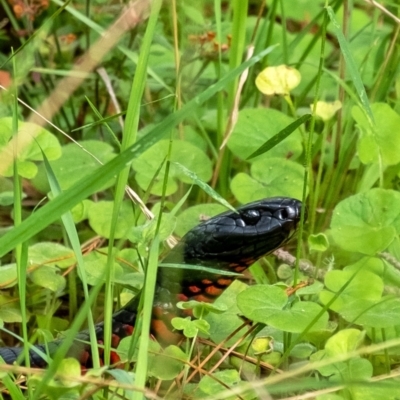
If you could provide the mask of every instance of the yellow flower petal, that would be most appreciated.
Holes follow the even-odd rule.
[[[341,102],[337,100],[338,101],[331,102],[317,101],[315,110],[314,111],[314,115],[324,121],[327,121],[331,119],[334,115],[342,106]],[[313,105],[310,106],[312,112],[313,108]]]
[[[278,66],[268,67],[261,71],[257,77],[255,82],[258,89],[264,94],[268,95],[281,94],[286,95],[293,89],[298,86],[301,80],[301,75],[299,71],[286,65],[282,65]]]

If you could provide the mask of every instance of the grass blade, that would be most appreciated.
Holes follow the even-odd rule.
[[[373,115],[367,95],[360,75],[356,64],[352,55],[347,41],[336,18],[335,14],[331,6],[327,6],[327,12],[331,22],[333,30],[337,38],[345,60],[350,75],[353,83],[357,91],[363,109],[371,125],[375,124]]]
[[[62,215],[61,218],[70,242],[75,254],[77,262],[79,275],[82,281],[85,298],[87,301],[89,297],[89,292],[84,265],[84,262],[78,235],[71,212],[69,211]],[[95,326],[91,308],[88,311],[88,324],[90,337],[93,365],[98,368],[100,365]],[[44,152],[41,150],[46,171],[50,187],[53,195],[58,196],[62,194],[62,192],[56,177]]]

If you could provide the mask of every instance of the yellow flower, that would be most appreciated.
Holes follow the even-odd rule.
[[[330,120],[339,109],[341,109],[342,105],[340,101],[336,100],[337,101],[331,102],[317,101],[315,110],[314,111],[314,115],[324,121],[326,121]],[[313,105],[310,105],[311,111],[313,111]]]
[[[286,65],[281,65],[266,68],[258,74],[255,82],[257,87],[263,94],[270,95],[278,94],[287,95],[293,89],[298,86],[301,80],[301,75],[299,71]]]

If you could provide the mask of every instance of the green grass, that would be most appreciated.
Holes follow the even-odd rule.
[[[10,370],[0,364],[2,399],[8,389],[12,398],[144,398],[144,393],[161,398],[277,398],[368,399],[400,397],[396,375],[399,356],[400,217],[399,64],[398,43],[397,4],[384,0],[382,9],[361,1],[255,1],[136,2],[137,20],[119,3],[54,1],[37,10],[19,4],[1,2],[13,30],[7,24],[1,31],[0,63],[12,82],[2,93],[0,109],[0,305],[1,339],[10,346],[9,330],[22,339],[26,355],[29,340],[49,341],[67,327],[70,331],[46,372],[33,378],[28,365]],[[279,256],[268,256],[251,268],[255,281],[262,286],[259,304],[247,303],[252,291],[241,282],[228,289],[214,305],[230,304],[224,315],[211,308],[196,322],[187,322],[187,329],[211,329],[206,340],[196,330],[195,341],[161,350],[144,333],[148,331],[157,262],[168,252],[167,240],[172,235],[181,236],[199,221],[199,214],[214,215],[222,209],[214,203],[237,204],[278,195],[302,198],[308,209],[308,219],[298,232],[298,245],[292,241]],[[143,316],[134,337],[120,343],[121,356],[131,355],[135,362],[120,369],[100,368],[102,357],[94,356],[94,369],[82,377],[77,363],[63,359],[77,331],[87,326],[94,338],[94,321],[105,320],[105,344],[91,340],[93,354],[103,347],[105,366],[110,364],[112,313],[137,293],[144,281]],[[301,83],[279,94],[263,95],[254,83],[263,68],[284,64],[299,71]],[[238,312],[257,322],[246,335]],[[256,345],[266,337],[272,338],[273,346],[258,354]],[[28,390],[19,390],[18,370],[28,377]],[[321,108],[339,99],[342,105],[331,113]],[[288,298],[283,289],[298,284],[304,285]],[[144,207],[150,209],[156,220],[149,223]],[[52,121],[60,130],[51,129],[40,115]],[[245,62],[248,48],[254,44],[254,55]],[[20,99],[40,114],[30,113]],[[130,200],[133,191],[143,204]],[[71,145],[71,138],[87,151]],[[238,82],[248,72],[243,88]],[[107,76],[96,71],[101,65]]]

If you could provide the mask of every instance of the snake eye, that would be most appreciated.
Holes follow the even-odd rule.
[[[257,224],[260,218],[260,214],[259,211],[255,210],[246,210],[241,213],[241,217],[246,224],[249,225],[253,225]]]
[[[275,213],[278,218],[282,220],[284,220],[288,219],[289,215],[287,210],[284,208],[279,210]]]

